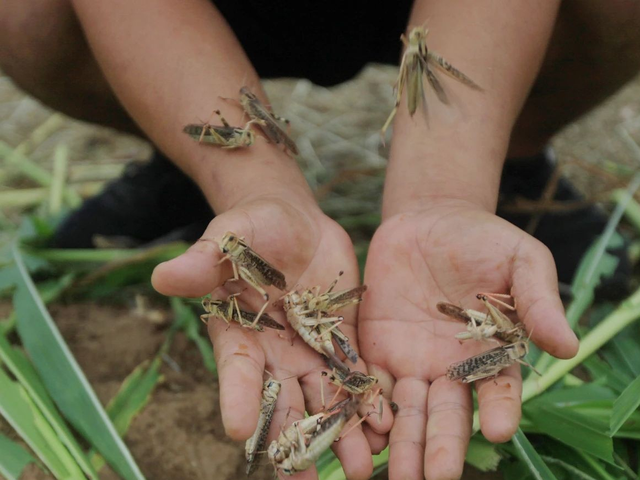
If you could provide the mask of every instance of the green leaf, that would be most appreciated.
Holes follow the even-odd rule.
[[[17,244],[14,244],[13,251],[14,258],[21,275],[14,297],[14,304],[16,311],[18,332],[23,344],[53,399],[68,420],[105,458],[112,467],[117,472],[126,480],[144,478],[127,448],[121,440],[94,392],[56,327],[36,289],[25,267]]]
[[[512,442],[516,448],[517,455],[528,467],[533,477],[537,480],[555,480],[556,478],[549,468],[540,457],[522,431],[519,428],[516,433],[512,438]]]
[[[6,338],[0,335],[0,357],[10,371],[28,393],[35,404],[49,423],[60,440],[66,447],[79,465],[90,478],[97,479],[97,474],[90,464],[82,449],[67,426],[64,420],[55,407],[45,387],[37,373],[22,352],[12,348]]]
[[[483,472],[495,471],[502,457],[498,450],[496,445],[489,442],[479,435],[474,435],[470,440],[465,460],[469,464]]]
[[[640,376],[631,382],[614,403],[610,423],[610,436],[614,436],[622,426],[637,409],[640,405]]]
[[[621,393],[632,380],[628,375],[619,371],[613,370],[609,364],[599,358],[597,354],[594,354],[587,358],[582,364],[587,370],[589,374],[594,381],[604,381],[608,387],[617,393]]]
[[[122,437],[126,434],[134,418],[147,404],[155,387],[163,378],[159,372],[161,361],[159,356],[152,361],[150,366],[147,366],[148,362],[145,362],[134,369],[134,370],[124,381],[116,395],[107,406],[107,412],[114,424],[119,435]],[[94,452],[91,461],[96,470],[100,470],[104,464],[103,458]]]
[[[176,322],[190,340],[194,342],[202,357],[205,366],[212,374],[217,375],[217,368],[211,343],[208,338],[204,338],[200,333],[203,324],[200,320],[189,307],[185,305],[183,301],[176,297],[172,297],[170,302],[176,318]]]
[[[614,463],[612,455],[613,451],[612,439],[607,435],[608,425],[598,420],[576,412],[568,408],[559,408],[539,400],[524,405],[524,411],[529,419],[535,424],[538,430],[570,446],[587,452],[612,464]]]
[[[0,413],[50,470],[57,479],[72,480],[83,478],[82,472],[77,466],[73,459],[57,437],[55,433],[38,409],[33,403],[24,388],[10,379],[4,370],[0,369]]]
[[[35,463],[36,461],[23,447],[1,434],[0,435],[0,475],[4,476],[7,480],[19,480],[19,479],[25,467],[31,463]]]

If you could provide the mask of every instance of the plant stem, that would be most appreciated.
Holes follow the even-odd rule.
[[[46,199],[49,192],[49,188],[30,188],[28,189],[17,189],[0,192],[0,208],[22,208],[37,205]],[[70,186],[65,189],[66,194],[64,199],[71,205],[76,204],[76,197],[81,200],[85,197],[91,196],[100,191],[105,182],[87,182],[81,184]],[[73,201],[69,198],[70,191],[73,196]]]
[[[591,355],[628,325],[640,318],[640,288],[586,335],[581,341],[579,351],[574,358],[567,360],[554,360],[541,377],[530,376],[523,386],[522,401],[523,403],[543,392]]]
[[[640,232],[640,205],[637,201],[632,198],[627,204],[624,213],[628,221],[635,227],[638,232]],[[611,195],[612,199],[616,202],[621,202],[625,197],[627,191],[619,189],[614,191]]]

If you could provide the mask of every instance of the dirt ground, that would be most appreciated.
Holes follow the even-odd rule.
[[[217,382],[204,368],[198,352],[184,337],[178,336],[169,354],[180,370],[163,365],[165,380],[156,390],[149,404],[134,422],[125,440],[146,476],[155,480],[244,478],[243,446],[225,438],[219,411]],[[301,164],[312,187],[320,187],[329,174],[344,168],[382,168],[385,163],[385,151],[379,148],[378,130],[391,108],[391,89],[396,70],[390,67],[370,66],[355,80],[331,89],[316,87],[303,80],[286,80],[266,82],[274,108],[291,119],[302,155]],[[163,329],[134,315],[130,307],[98,304],[53,305],[51,311],[63,335],[101,400],[105,403],[112,397],[125,377],[138,365],[155,354],[166,333]],[[630,147],[622,128],[640,142],[640,77],[598,109],[557,136],[553,143],[562,162],[574,158],[592,165],[614,164],[637,170],[640,156]],[[74,184],[116,177],[128,160],[147,158],[151,150],[145,142],[105,129],[62,118],[59,126],[27,150],[30,158],[46,168],[51,168],[53,153],[62,144],[67,150],[71,165],[69,181]],[[15,88],[7,77],[0,76],[0,140],[13,147],[20,145],[36,127],[51,121],[52,112]],[[568,176],[588,195],[601,194],[605,185],[600,177],[575,166],[567,169]],[[6,165],[11,180],[0,187],[0,196],[16,187],[33,188],[34,184],[25,180]],[[20,217],[25,205],[18,208],[6,207],[1,211],[11,222]],[[24,475],[24,480],[41,480],[42,474],[32,470]],[[266,466],[254,478],[272,478],[272,470]],[[379,199],[379,191],[368,191],[367,197]],[[8,426],[0,420],[0,431],[9,432]],[[111,480],[117,477],[107,472],[103,478]],[[209,111],[201,113],[205,119]]]

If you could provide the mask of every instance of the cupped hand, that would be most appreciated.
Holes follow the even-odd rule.
[[[223,255],[217,243],[228,230],[245,238],[247,244],[286,276],[288,288],[321,286],[323,291],[340,271],[344,271],[336,289],[355,287],[359,281],[358,268],[350,238],[337,224],[322,214],[318,208],[303,200],[296,202],[274,197],[259,197],[217,216],[210,224],[200,240],[184,254],[157,267],[152,278],[153,286],[162,294],[187,297],[200,297],[212,292],[215,298],[225,299],[228,292],[221,286],[233,276],[230,262],[217,265]],[[222,416],[226,432],[233,439],[244,440],[252,435],[257,423],[265,369],[283,383],[271,426],[269,441],[275,438],[281,428],[304,416],[305,410],[314,414],[322,409],[320,383],[325,382],[324,394],[328,402],[336,390],[320,372],[328,370],[324,360],[297,336],[291,341],[293,333],[280,306],[270,304],[266,311],[287,328],[286,333],[268,329],[263,332],[254,332],[233,323],[228,327],[223,320],[211,318],[208,324],[218,368]],[[390,409],[386,408],[380,424],[376,415],[367,418],[367,426],[355,429],[333,447],[350,479],[364,479],[370,476],[372,469],[371,453],[381,450],[386,443],[386,435],[392,424]],[[227,288],[242,292],[239,298],[242,306],[251,311],[258,311],[264,302],[261,296],[244,282],[232,282]],[[355,307],[340,313],[346,318],[341,328],[357,350]],[[284,293],[269,287],[270,301],[274,302]],[[348,362],[351,368],[366,372],[364,362],[360,358],[355,366]],[[316,477],[315,469],[299,474],[300,479]]]
[[[438,302],[445,301],[467,308],[482,309],[475,296],[478,292],[511,293],[517,300],[517,312],[535,344],[558,358],[570,358],[577,352],[578,341],[566,322],[558,292],[555,265],[548,249],[532,237],[502,219],[463,202],[442,200],[419,212],[396,215],[384,221],[372,240],[365,271],[365,282],[370,289],[360,308],[359,326],[361,351],[372,373],[395,380],[392,399],[399,406],[390,435],[389,479],[394,480],[420,479],[424,476],[430,480],[460,478],[471,432],[473,408],[470,388],[459,381],[450,381],[445,376],[448,365],[494,347],[496,343],[468,341],[462,344],[453,336],[465,326],[447,319],[435,309]],[[521,384],[520,368],[517,364],[502,371],[498,378],[476,382],[482,433],[491,442],[506,442],[515,433],[521,416]]]

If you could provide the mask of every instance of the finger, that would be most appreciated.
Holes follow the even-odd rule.
[[[512,279],[512,294],[517,300],[517,311],[536,345],[559,358],[571,358],[577,353],[579,346],[579,341],[567,323],[559,293],[557,275],[554,261],[552,255],[546,247],[532,237],[527,237],[521,243],[515,256]]]
[[[290,426],[293,422],[304,418],[305,407],[303,394],[297,378],[288,378],[292,373],[278,369],[274,369],[273,374],[275,379],[281,381],[281,389],[277,401],[265,449],[268,449],[269,444],[278,437],[281,431]],[[317,472],[315,467],[296,474],[296,479],[307,480],[313,480],[317,479]],[[288,478],[279,472],[279,478]],[[265,454],[262,458],[267,458]]]
[[[466,453],[471,433],[473,412],[472,398],[469,386],[456,382],[449,381],[444,377],[440,377],[430,385],[428,400],[428,417],[426,437],[425,470],[425,479],[430,480],[447,480],[461,477]]]
[[[261,401],[265,358],[262,350],[258,343],[252,335],[244,329],[232,325],[227,331],[227,325],[221,321],[208,322],[209,335],[212,339],[218,372],[220,388],[220,400],[223,424],[227,435],[235,440],[245,440],[251,436],[257,424]]]
[[[356,480],[361,479],[366,480],[371,476],[373,467],[369,445],[360,426],[349,430],[359,419],[359,415],[355,415],[344,427],[340,441],[334,444],[332,448],[342,465],[347,478]],[[322,377],[320,373],[323,369],[319,368],[312,371],[300,380],[306,403],[307,411],[316,413],[322,410],[320,386],[320,380],[324,381],[323,386],[325,395],[330,396],[327,401],[331,400],[337,390],[335,386],[326,381],[326,377]],[[338,398],[338,401],[347,397],[343,391]]]
[[[522,383],[520,365],[516,364],[501,371],[495,379],[487,379],[476,382],[476,386],[479,407],[480,425],[483,435],[490,441],[496,443],[506,442],[516,433],[521,417],[521,405]]]
[[[157,291],[165,295],[172,296],[197,297],[206,295],[227,280],[232,277],[232,270],[228,261],[218,265],[223,255],[217,243],[227,231],[232,231],[241,237],[245,236],[250,245],[253,239],[253,231],[246,217],[233,212],[215,217],[210,223],[200,239],[183,254],[173,259],[156,266],[152,275],[152,284]]]
[[[395,421],[390,433],[389,442],[390,449],[389,462],[389,479],[421,480],[423,476],[423,462],[425,451],[426,425],[427,421],[426,411],[429,386],[427,381],[411,377],[398,379],[393,392],[393,400],[398,406],[398,410],[395,415]]]
[[[379,434],[372,430],[370,426],[365,423],[362,427],[363,432],[369,444],[372,454],[375,455],[379,454],[388,444],[388,435]]]

